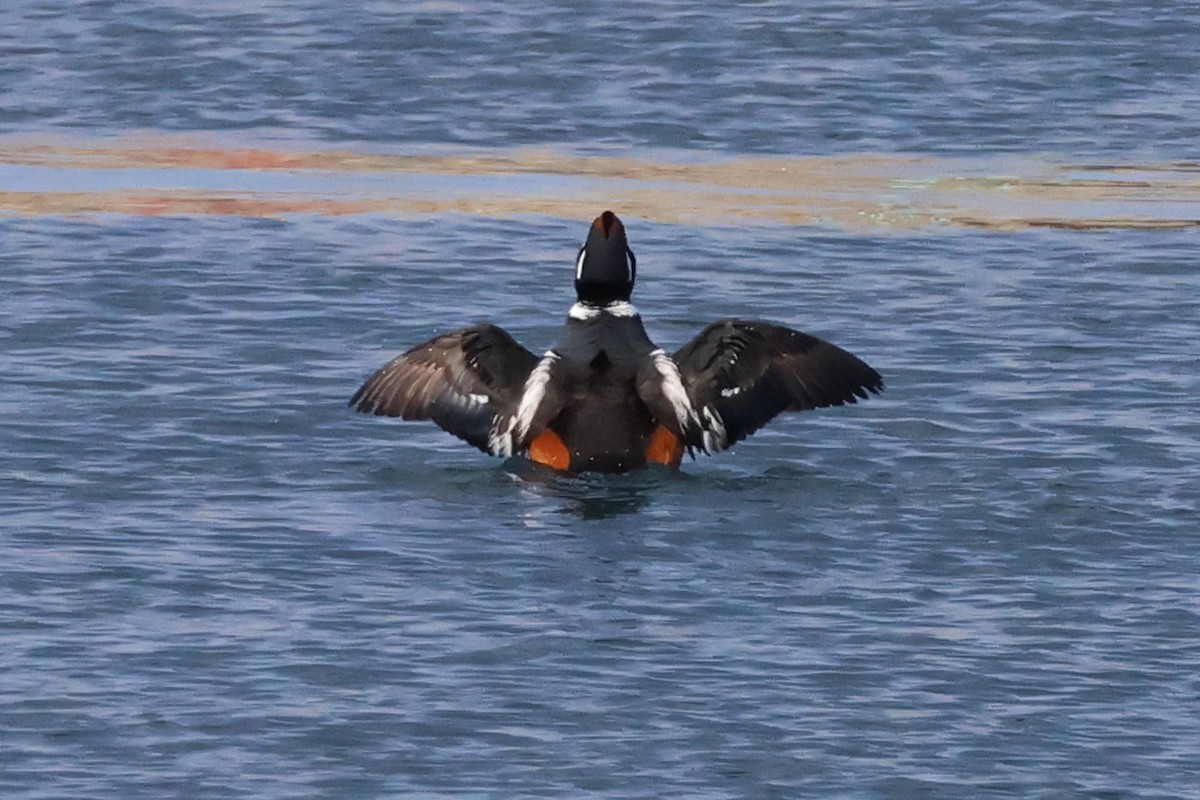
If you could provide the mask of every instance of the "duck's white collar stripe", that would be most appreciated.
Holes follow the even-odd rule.
[[[634,317],[639,315],[636,309],[631,303],[624,301],[616,301],[603,306],[598,306],[581,302],[574,303],[569,310],[568,315],[570,319],[581,321],[590,320],[602,314],[607,314],[617,317]]]

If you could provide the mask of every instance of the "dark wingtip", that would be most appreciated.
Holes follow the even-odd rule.
[[[359,388],[349,400],[348,406],[359,413],[372,413],[376,410],[375,405],[370,398],[365,397],[370,381],[368,381]]]
[[[860,399],[865,400],[869,399],[873,395],[877,395],[883,391],[884,387],[882,376],[872,368],[864,364],[869,372],[861,381],[859,386],[854,388],[853,393]],[[854,396],[848,398],[851,403],[857,402]]]

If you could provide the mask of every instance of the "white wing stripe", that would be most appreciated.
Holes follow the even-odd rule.
[[[718,452],[724,450],[728,443],[727,430],[719,413],[712,405],[704,407],[702,411],[704,432],[703,437],[705,449],[710,452]]]
[[[528,433],[538,409],[545,398],[547,386],[551,378],[553,365],[561,358],[555,351],[551,350],[546,352],[527,378],[516,413],[509,419],[503,431],[499,430],[502,419],[498,416],[489,435],[489,449],[495,456],[512,457],[516,449],[516,443],[524,439]]]
[[[657,371],[662,379],[661,388],[664,397],[672,406],[680,429],[685,431],[698,425],[698,419],[684,385],[677,365],[661,347],[651,352],[650,356]]]
[[[650,356],[655,367],[662,379],[661,388],[663,395],[675,412],[680,428],[685,432],[699,428],[702,432],[703,449],[707,452],[714,453],[725,449],[728,444],[727,430],[719,411],[712,405],[704,406],[698,414],[690,399],[677,364],[662,348],[651,351]],[[730,396],[741,390],[735,390],[724,396]]]
[[[553,366],[561,357],[554,351],[549,349],[531,372],[526,382],[513,424],[518,439],[524,438],[527,434],[537,411],[545,397],[546,387],[550,380]]]

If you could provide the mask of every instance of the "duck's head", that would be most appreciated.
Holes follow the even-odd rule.
[[[578,301],[590,305],[602,306],[613,302],[630,300],[636,276],[636,259],[627,242],[624,226],[618,217],[611,211],[605,211],[593,221],[586,241],[579,253],[577,261],[575,285]]]

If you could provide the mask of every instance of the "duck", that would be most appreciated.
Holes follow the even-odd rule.
[[[760,429],[780,413],[854,404],[884,390],[881,374],[855,355],[816,336],[766,321],[726,318],[711,323],[673,354],[652,342],[631,299],[637,275],[637,262],[621,220],[609,209],[594,219],[575,261],[575,300],[554,346],[538,355],[491,322],[443,333],[396,356],[370,375],[348,401],[357,412],[410,420],[431,420],[444,430],[489,455],[505,458],[522,457],[555,471],[622,473],[657,464],[677,471],[685,455],[721,453]]]

